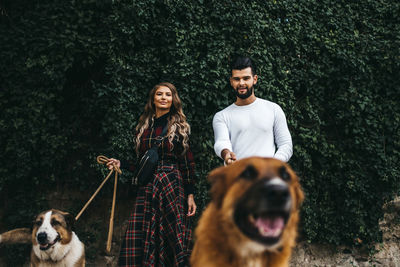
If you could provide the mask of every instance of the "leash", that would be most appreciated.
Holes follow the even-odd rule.
[[[114,171],[115,171],[114,190],[113,196],[112,207],[110,218],[108,237],[107,241],[107,245],[106,249],[109,253],[111,249],[111,245],[113,230],[113,224],[115,207],[116,197],[117,188],[118,174],[122,174],[120,168],[113,164],[113,169],[111,169],[109,173],[86,204],[84,206],[75,218],[76,222],[87,207],[88,207],[91,202],[98,193]],[[110,160],[106,157],[101,155],[97,157],[97,162],[100,164],[105,164]]]

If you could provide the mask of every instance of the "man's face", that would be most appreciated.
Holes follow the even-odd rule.
[[[252,76],[252,72],[250,67],[240,70],[232,70],[232,75],[230,79],[230,83],[234,90],[238,98],[245,99],[252,95],[254,92],[253,86],[257,83],[257,79],[258,79],[257,75]]]

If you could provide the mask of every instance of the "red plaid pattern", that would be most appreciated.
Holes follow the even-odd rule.
[[[194,184],[194,165],[193,156],[189,149],[184,155],[181,155],[182,147],[178,140],[174,140],[174,147],[165,139],[159,149],[160,160],[153,180],[143,187],[138,190],[134,209],[128,221],[128,227],[123,241],[119,258],[119,266],[160,266],[167,267],[178,266],[180,267],[189,266],[189,258],[191,250],[191,237],[192,235],[190,218],[186,215],[187,211],[187,201],[184,190],[184,184]],[[151,147],[155,137],[161,134],[162,130],[162,126],[151,128],[145,131],[141,139],[142,140],[140,149],[141,155],[150,147]]]
[[[195,181],[195,164],[193,154],[189,148],[183,155],[183,146],[179,141],[177,137],[173,141],[173,146],[165,137],[161,144],[159,150],[160,161],[159,164],[163,165],[163,162],[170,162],[177,163],[179,170],[183,179],[183,185],[194,185]],[[139,149],[139,154],[138,158],[140,159],[146,151],[150,148],[154,146],[154,142],[156,137],[162,134],[163,124],[153,128],[146,129],[143,133],[141,137],[141,141]],[[127,167],[130,171],[135,172],[135,166],[131,161]]]

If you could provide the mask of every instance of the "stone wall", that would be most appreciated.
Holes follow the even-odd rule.
[[[385,214],[383,219],[380,223],[380,227],[383,235],[383,242],[374,245],[374,249],[370,250],[353,248],[344,246],[333,246],[314,244],[310,244],[306,242],[300,242],[294,251],[291,262],[291,266],[300,266],[349,267],[365,267],[370,266],[381,267],[400,267],[400,197],[397,197],[395,200],[384,205]]]
[[[383,236],[383,243],[375,244],[373,251],[363,248],[355,248],[344,246],[336,246],[316,244],[310,244],[306,242],[300,242],[293,253],[290,266],[295,267],[367,267],[400,267],[400,197],[382,207],[385,211],[384,219],[380,223]],[[113,256],[101,256],[97,258],[96,263],[92,266],[116,266],[116,257],[118,253],[116,250],[117,254]]]
[[[292,253],[291,266],[308,267],[318,266],[331,267],[363,267],[372,266],[381,267],[400,267],[400,196],[384,206],[385,213],[384,218],[380,223],[383,236],[383,242],[375,245],[373,251],[359,248],[355,248],[343,246],[335,246],[316,244],[310,244],[306,242],[300,242]],[[114,231],[112,249],[110,254],[105,252],[106,241],[108,226],[110,201],[101,197],[97,198],[77,224],[81,233],[81,239],[91,239],[84,236],[91,231],[84,228],[89,228],[98,225],[92,231],[97,233],[95,238],[85,244],[87,249],[88,254],[93,256],[87,262],[87,266],[94,266],[98,267],[107,266],[116,266],[120,246],[127,224],[127,219],[132,208],[132,193],[126,193],[120,194],[117,204],[116,216],[114,224]],[[62,199],[65,195],[61,196],[53,196],[54,203],[60,201],[59,206],[64,205],[69,201]],[[0,267],[6,266],[0,255]],[[100,228],[107,229],[98,233]],[[69,193],[68,198],[72,196]],[[26,256],[28,261],[29,255]],[[28,266],[28,262],[24,266]]]

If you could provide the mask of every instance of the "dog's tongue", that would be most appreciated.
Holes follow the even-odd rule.
[[[255,220],[255,225],[259,230],[260,234],[265,237],[276,237],[280,235],[283,229],[284,225],[284,219],[281,217],[272,217],[264,218],[260,217]]]

